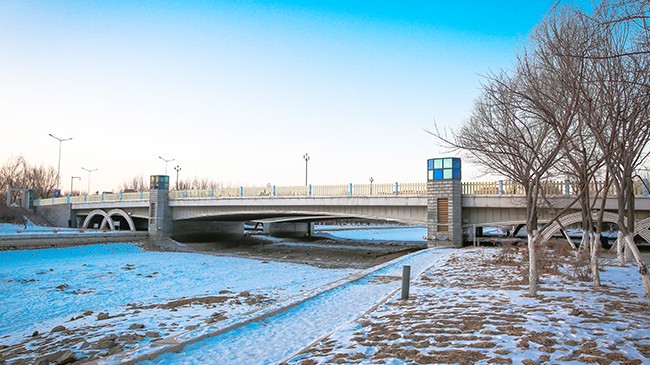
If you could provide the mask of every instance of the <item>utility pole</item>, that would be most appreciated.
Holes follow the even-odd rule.
[[[73,138],[61,138],[57,137],[50,133],[49,136],[59,141],[59,152],[58,157],[57,178],[57,185],[56,189],[59,193],[60,195],[60,175],[61,155],[61,146],[63,142],[71,140]]]
[[[308,186],[308,162],[310,159],[310,157],[307,152],[303,157],[305,161],[306,165],[305,166],[305,186]]]

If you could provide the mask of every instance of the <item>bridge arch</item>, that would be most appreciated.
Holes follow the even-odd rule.
[[[127,223],[129,227],[129,230],[134,231],[136,230],[135,224],[132,218],[128,213],[121,209],[113,209],[107,212],[101,209],[97,209],[90,212],[86,217],[83,223],[82,228],[87,229],[94,218],[98,216],[102,216],[102,221],[100,225],[100,229],[106,229],[115,230],[115,226],[112,217],[115,216],[119,216],[123,218]]]
[[[129,226],[129,230],[134,231],[136,230],[134,221],[128,213],[121,209],[113,209],[106,213],[105,221],[109,222],[110,225],[113,226],[111,229],[115,229],[111,217],[118,215],[124,218],[124,219],[127,223]],[[104,226],[104,223],[102,223],[102,226]]]
[[[82,226],[83,229],[87,229],[91,222],[93,218],[97,216],[101,216],[102,217],[102,221],[100,226],[100,230],[105,228],[107,223],[108,223],[110,229],[114,231],[114,226],[112,222],[112,220],[107,219],[108,217],[107,213],[104,211],[100,209],[95,209],[88,214],[85,219]]]
[[[542,236],[542,241],[547,241],[563,227],[569,226],[573,224],[582,222],[582,212],[576,212],[561,217],[547,228]],[[650,243],[650,218],[646,218],[636,223],[634,235],[638,235],[643,238],[646,242]],[[618,213],[605,212],[603,216],[603,222],[612,223],[618,223]],[[592,217],[597,220],[598,212],[592,212]],[[624,218],[626,223],[628,218]]]

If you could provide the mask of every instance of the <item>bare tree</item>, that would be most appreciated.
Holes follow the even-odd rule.
[[[133,191],[140,192],[149,190],[149,185],[145,179],[142,175],[132,177],[130,180],[124,180],[122,184],[120,184],[118,189],[121,191]]]

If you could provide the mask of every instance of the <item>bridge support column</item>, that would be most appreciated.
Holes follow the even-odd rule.
[[[463,242],[462,229],[462,212],[461,199],[462,195],[461,172],[461,164],[459,158],[428,159],[427,206],[427,239],[429,247],[462,247]]]
[[[150,177],[150,193],[149,216],[149,221],[148,230],[150,237],[171,237],[173,230],[173,223],[171,211],[171,207],[169,205],[169,176],[163,175],[155,175]]]
[[[296,238],[308,236],[312,235],[313,229],[313,223],[307,222],[279,222],[275,223],[265,223],[265,231],[270,235],[276,237],[289,237]]]
[[[241,240],[244,235],[244,222],[228,221],[215,221],[203,220],[185,221],[179,220],[174,223],[174,228],[172,238],[181,242],[205,242],[228,241]]]

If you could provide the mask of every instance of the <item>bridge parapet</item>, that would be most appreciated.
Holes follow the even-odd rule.
[[[204,190],[178,190],[169,192],[169,200],[198,199],[207,199],[257,197],[337,197],[386,196],[397,195],[404,196],[427,195],[427,183],[397,183],[369,184],[313,185],[303,186],[283,186],[243,187],[215,188]],[[33,205],[38,206],[79,203],[122,201],[150,201],[150,191],[128,193],[105,193],[92,195],[70,196],[57,198],[35,199]],[[499,196],[503,195],[518,196],[524,196],[523,188],[518,184],[511,181],[494,181],[490,182],[461,182],[463,196]],[[574,196],[574,189],[568,181],[550,181],[545,183],[544,190],[547,196]],[[650,197],[647,187],[639,180],[635,180],[635,192],[638,197]],[[597,182],[590,187],[591,191],[596,192],[602,184]],[[611,188],[608,195],[613,196],[617,195],[616,189]]]

